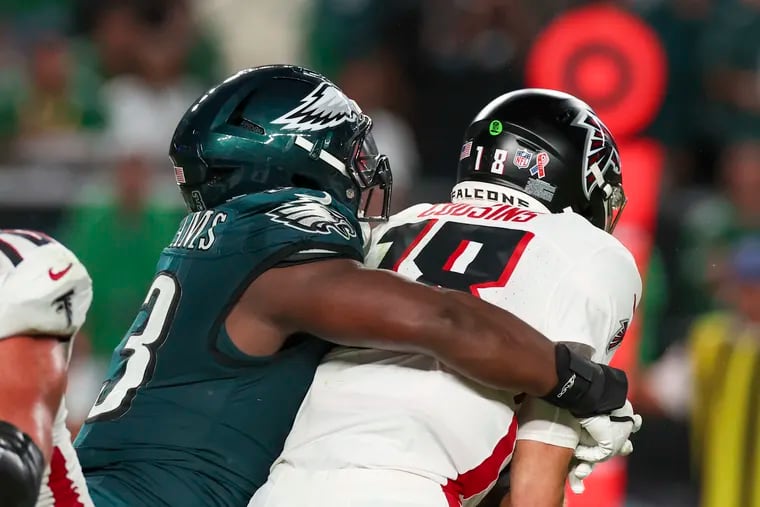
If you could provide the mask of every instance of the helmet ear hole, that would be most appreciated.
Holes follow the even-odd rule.
[[[217,183],[221,181],[227,180],[233,174],[237,168],[229,166],[214,166],[213,171],[208,180],[212,183]]]
[[[240,127],[260,135],[265,135],[266,132],[263,126],[251,121],[244,117],[244,112],[259,90],[254,88],[236,107],[227,119],[227,123],[233,126]]]
[[[266,133],[265,129],[262,126],[252,122],[241,116],[233,121],[232,124],[243,128],[257,134],[261,135],[265,135]]]

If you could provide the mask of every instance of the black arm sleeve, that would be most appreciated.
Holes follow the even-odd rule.
[[[595,363],[570,350],[565,344],[560,343],[555,346],[556,370],[559,381],[553,390],[541,399],[560,408],[567,409],[576,417],[583,418],[608,413],[623,406],[626,401],[628,386],[626,372],[608,366]]]
[[[6,422],[0,421],[0,505],[4,506],[25,507],[34,507],[37,501],[41,481],[45,466],[43,454],[31,438],[13,425]]]

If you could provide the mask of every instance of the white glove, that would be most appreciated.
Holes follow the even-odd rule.
[[[586,490],[583,481],[592,473],[595,463],[607,460],[617,455],[628,456],[633,450],[633,446],[629,438],[631,434],[637,432],[643,423],[640,415],[634,413],[630,402],[626,401],[624,406],[614,411],[610,415],[593,417],[581,420],[582,431],[568,479],[572,491],[576,494],[581,494]]]
[[[591,474],[595,463],[605,461],[617,455],[628,456],[633,450],[633,446],[629,438],[631,434],[637,432],[643,423],[640,415],[634,413],[630,402],[626,401],[625,405],[608,415],[596,416],[580,420],[582,430],[579,443],[575,451],[575,458],[567,479],[574,494],[580,494],[585,491],[584,480]]]
[[[575,456],[580,462],[595,463],[607,460],[616,455],[626,456],[633,451],[633,446],[629,438],[631,434],[636,432],[640,429],[642,422],[641,416],[634,413],[630,402],[626,401],[623,407],[615,410],[610,414],[591,417],[580,420],[582,431],[581,440],[575,451]],[[584,439],[584,434],[591,439]]]
[[[585,487],[583,481],[592,473],[594,464],[574,460],[570,471],[568,475],[568,481],[572,491],[576,494],[581,494],[585,491]]]

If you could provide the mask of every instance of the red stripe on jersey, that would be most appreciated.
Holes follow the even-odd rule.
[[[534,238],[534,234],[531,232],[526,232],[517,244],[498,280],[479,284],[474,284],[469,287],[472,294],[478,297],[480,296],[479,292],[481,289],[490,288],[504,287],[513,273],[523,254],[529,242]]]
[[[515,415],[506,434],[497,443],[491,455],[475,468],[461,474],[455,479],[449,479],[446,484],[442,486],[443,492],[446,497],[449,507],[461,507],[463,499],[470,498],[484,491],[496,481],[504,465],[511,456],[515,447],[518,426],[517,419]]]
[[[430,220],[427,224],[420,232],[402,254],[393,266],[392,270],[397,272],[401,264],[411,253],[414,249],[430,230],[437,222],[439,220],[435,219],[434,220]]]
[[[72,480],[70,479],[66,465],[66,461],[59,447],[54,447],[51,459],[48,486],[53,494],[54,504],[55,507],[84,507],[84,505],[79,499],[79,495],[76,490]]]
[[[447,260],[442,269],[446,271],[450,271],[453,265],[466,249],[470,242],[469,240],[462,240],[456,249]]]

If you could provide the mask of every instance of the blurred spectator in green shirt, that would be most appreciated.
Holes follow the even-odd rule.
[[[140,156],[127,156],[118,162],[114,173],[115,187],[113,196],[104,195],[102,203],[88,203],[70,210],[60,235],[63,242],[78,255],[90,272],[96,294],[85,329],[94,355],[100,358],[107,359],[130,325],[151,281],[159,254],[172,238],[184,212],[176,207],[156,206],[148,203],[148,192],[151,179],[150,168]]]

